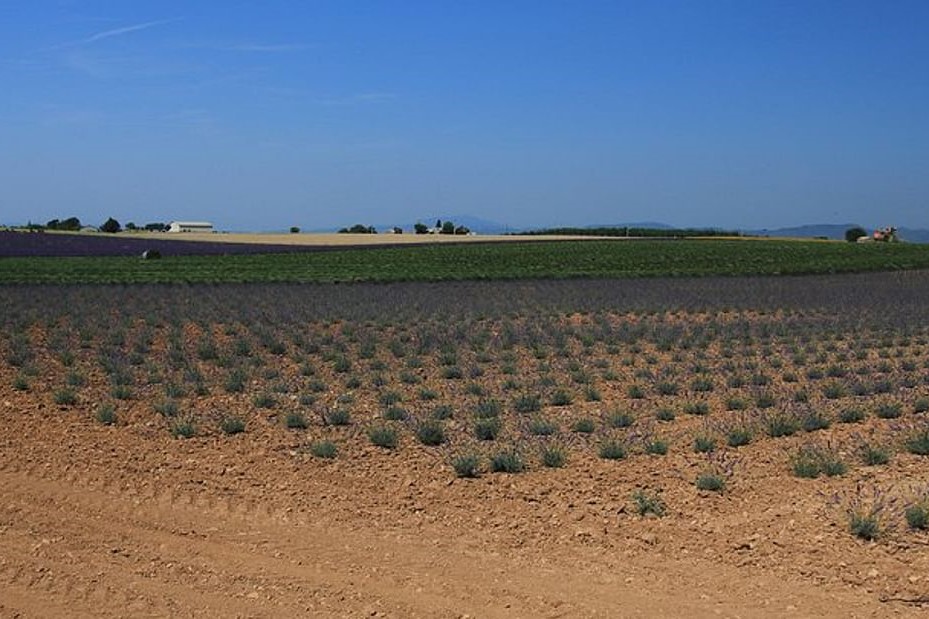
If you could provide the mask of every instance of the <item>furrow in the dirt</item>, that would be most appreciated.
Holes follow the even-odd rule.
[[[243,593],[239,596],[230,596],[215,587],[211,591],[204,575],[171,548],[163,549],[170,557],[178,556],[176,563],[160,561],[158,553],[165,545],[160,543],[157,548],[133,547],[129,557],[125,557],[106,545],[105,537],[126,538],[120,527],[110,527],[108,532],[97,532],[84,521],[87,515],[71,511],[65,538],[52,550],[41,552],[30,533],[34,531],[40,535],[47,533],[64,519],[61,513],[37,511],[28,515],[32,522],[29,532],[8,532],[3,541],[3,548],[10,576],[3,579],[0,592],[10,586],[39,593],[32,595],[46,601],[51,609],[58,603],[80,600],[88,614],[124,616],[127,608],[148,609],[162,616],[173,609],[187,612],[199,609],[212,614],[226,614],[255,603]],[[282,606],[271,603],[284,613],[306,610],[306,606]],[[128,537],[127,542],[133,544],[139,542]]]
[[[158,569],[155,578],[167,585],[182,585],[189,591],[209,587],[218,578],[227,589],[231,586],[249,587],[249,592],[281,590],[301,608],[312,606],[314,597],[337,601],[347,595],[362,603],[367,598],[390,611],[444,615],[477,602],[484,610],[494,607],[496,600],[505,599],[502,610],[552,614],[561,603],[515,595],[504,576],[479,588],[466,585],[468,575],[488,569],[480,560],[449,561],[437,566],[431,546],[415,560],[402,559],[389,574],[368,569],[372,560],[391,554],[393,542],[359,544],[356,535],[354,552],[335,531],[274,525],[273,518],[243,529],[234,529],[231,522],[217,522],[210,539],[171,533],[171,529],[191,532],[203,524],[189,509],[167,510],[153,508],[146,521],[139,519],[146,511],[109,510],[116,498],[85,490],[73,495],[63,492],[56,482],[11,478],[7,475],[3,482],[19,491],[21,501],[56,505],[67,512],[71,528],[83,532],[83,544],[103,550],[108,540],[89,533],[106,510],[108,538],[116,537],[142,561],[168,563],[185,572],[184,580]],[[35,526],[53,528],[60,516],[39,511],[27,515]],[[150,581],[139,587],[153,596],[160,592]],[[415,607],[404,602],[415,598]],[[261,597],[265,603],[275,601]],[[435,574],[443,574],[442,582]],[[333,583],[329,591],[325,583]],[[201,604],[211,605],[203,598]]]
[[[31,522],[28,530],[8,530],[4,536],[3,543],[5,567],[2,582],[40,589],[48,593],[67,593],[74,590],[83,592],[78,597],[88,597],[103,591],[101,597],[110,598],[114,592],[122,590],[112,588],[114,582],[118,582],[122,575],[103,576],[106,569],[114,567],[114,560],[106,554],[86,553],[86,540],[81,534],[73,534],[70,528],[60,528],[58,532],[66,535],[51,540],[43,535],[51,533],[47,521],[42,521],[40,513],[29,514]],[[51,518],[60,514],[49,514]]]
[[[70,598],[59,600],[50,599],[48,594],[34,591],[16,584],[5,584],[0,587],[0,617],[6,617],[22,619],[54,617],[68,617],[74,619],[95,619],[110,613],[98,608],[88,608]],[[111,616],[119,616],[115,611]],[[125,614],[125,606],[122,613]]]
[[[459,539],[400,527],[374,531],[365,519],[341,513],[335,525],[331,513],[317,521],[313,512],[285,514],[252,497],[240,500],[229,497],[212,505],[187,499],[195,490],[142,479],[146,486],[97,484],[98,474],[90,470],[67,481],[59,466],[35,466],[36,477],[21,473],[1,473],[0,486],[6,491],[0,508],[0,527],[12,526],[12,533],[32,536],[34,542],[57,534],[72,539],[69,549],[92,570],[104,575],[115,593],[75,578],[73,591],[85,590],[90,605],[111,608],[112,600],[130,590],[139,599],[152,600],[161,614],[190,614],[198,608],[219,613],[228,607],[253,608],[272,614],[340,615],[347,609],[370,609],[396,616],[448,616],[457,611],[479,616],[615,616],[617,608],[629,608],[625,615],[635,617],[640,608],[666,615],[676,612],[702,617],[711,608],[731,615],[750,610],[758,600],[776,599],[778,610],[790,605],[800,608],[811,587],[783,583],[766,590],[754,586],[750,572],[718,565],[712,578],[706,578],[699,561],[683,566],[659,557],[636,560],[615,574],[600,570],[595,563],[563,565],[554,554],[556,570],[538,569],[524,557],[512,556],[463,536]],[[697,599],[698,594],[720,580],[751,594],[746,603],[716,607]],[[131,552],[135,564],[113,563],[108,553],[115,543]],[[675,589],[675,599],[653,600],[639,590]],[[807,617],[824,615],[805,606]],[[36,566],[24,559],[23,574]],[[8,537],[0,535],[0,550],[4,550]]]
[[[226,589],[239,589],[241,595],[248,596],[260,591],[259,598],[266,604],[279,606],[280,613],[298,612],[312,607],[319,598],[336,600],[349,596],[365,599],[364,591],[352,591],[356,580],[364,580],[363,570],[359,568],[329,592],[325,583],[339,571],[334,561],[344,552],[339,547],[325,564],[303,565],[275,550],[276,557],[268,556],[266,546],[269,534],[249,528],[231,534],[238,539],[210,541],[200,538],[195,531],[209,529],[184,510],[173,511],[152,509],[148,520],[140,520],[143,510],[129,514],[120,509],[99,511],[115,502],[114,497],[99,496],[94,492],[84,490],[75,495],[62,492],[55,483],[42,480],[11,480],[8,476],[3,481],[17,492],[17,501],[23,505],[55,506],[68,515],[44,507],[30,512],[26,506],[23,510],[24,521],[30,522],[30,531],[41,535],[56,528],[62,519],[67,518],[69,532],[68,545],[76,552],[90,548],[92,557],[102,569],[114,567],[105,554],[113,539],[119,539],[122,547],[130,548],[137,562],[150,565],[153,581],[121,577],[116,580],[122,585],[147,591],[151,600],[167,592],[160,591],[164,586],[184,587],[189,597],[195,593],[200,597],[196,607],[223,608],[206,590],[215,587],[217,581]],[[389,583],[374,599],[388,595],[394,583]],[[392,606],[402,611],[406,606],[398,600]],[[107,526],[102,529],[96,524],[106,516]],[[287,599],[279,602],[273,598],[278,593]],[[317,549],[311,544],[309,557]],[[277,531],[269,535],[280,535],[286,532]]]

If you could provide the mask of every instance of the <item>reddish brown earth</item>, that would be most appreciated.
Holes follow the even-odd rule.
[[[750,472],[728,495],[702,497],[689,481],[693,474],[677,457],[659,469],[646,459],[614,466],[587,457],[562,470],[539,470],[520,475],[488,475],[476,480],[455,480],[443,463],[411,458],[407,447],[388,455],[357,440],[356,457],[324,461],[300,453],[301,440],[267,430],[260,435],[174,440],[150,427],[104,427],[69,411],[47,410],[26,395],[6,392],[2,399],[0,460],[0,616],[379,616],[402,617],[831,616],[838,617],[917,616],[929,590],[927,537],[869,543],[854,541],[840,525],[823,527],[823,501],[809,490],[820,482],[790,479],[768,460],[779,460],[777,450],[754,454]],[[627,496],[637,485],[664,481],[669,487],[670,516],[645,520],[632,513]],[[888,476],[925,475],[925,465],[905,459]]]
[[[468,443],[473,420],[466,411],[476,400],[461,381],[443,380],[433,356],[420,371],[424,382],[406,391],[430,387],[459,408],[447,425],[453,447],[425,447],[401,424],[400,446],[392,452],[370,445],[365,429],[380,418],[378,392],[366,384],[355,391],[350,427],[324,426],[314,417],[305,431],[284,429],[282,413],[297,402],[288,394],[274,411],[253,406],[253,393],[270,388],[255,377],[245,394],[227,394],[221,387],[226,370],[197,360],[211,395],[181,397],[183,409],[196,414],[199,430],[193,438],[177,439],[151,404],[163,398],[164,386],[135,381],[133,399],[116,402],[118,423],[108,427],[93,419],[99,402],[111,400],[109,383],[96,363],[95,347],[78,348],[74,365],[87,379],[74,405],[56,405],[54,396],[67,371],[45,347],[47,335],[37,326],[28,333],[38,354],[29,390],[13,389],[18,370],[0,363],[0,617],[238,616],[243,617],[849,617],[924,616],[929,608],[929,534],[895,524],[870,543],[851,536],[843,511],[828,499],[834,492],[849,497],[857,486],[900,492],[929,479],[929,458],[909,454],[896,443],[891,463],[877,468],[856,463],[851,444],[862,435],[898,441],[896,422],[869,415],[863,424],[837,424],[820,432],[775,439],[763,437],[731,453],[736,469],[724,493],[700,492],[693,482],[707,461],[690,446],[706,419],[679,413],[692,394],[629,401],[626,388],[638,380],[616,359],[616,381],[598,383],[603,400],[542,409],[560,422],[569,459],[566,468],[546,469],[532,456],[527,473],[485,473],[478,479],[457,479],[449,466],[450,451]],[[597,457],[599,435],[583,436],[566,430],[582,414],[598,420],[616,406],[636,408],[643,423],[659,404],[678,409],[676,421],[656,427],[672,446],[665,457],[636,452],[618,463]],[[839,478],[800,479],[790,474],[789,454],[811,439],[835,445],[851,467]],[[714,420],[734,415],[721,403],[726,395],[752,393],[749,387],[727,390],[720,378],[726,355],[713,343],[702,361],[716,368],[717,390],[708,396]],[[630,496],[638,489],[659,490],[669,510],[664,517],[640,517]],[[655,366],[687,367],[699,354],[682,348],[677,359],[646,342],[640,355],[659,358]],[[563,366],[575,358],[590,372],[600,371],[590,358],[609,355],[599,342],[586,355],[546,359],[561,382]],[[214,411],[233,411],[246,421],[245,433],[227,437],[216,429]],[[317,374],[330,386],[320,402],[335,402],[345,378],[320,361]],[[536,361],[527,348],[515,347],[516,378],[530,385]],[[500,363],[489,363],[480,383],[502,399],[514,397],[497,390],[509,374],[498,374]],[[300,381],[298,363],[288,356],[268,357],[284,381]],[[903,420],[924,418],[912,412],[914,400],[927,394],[929,382],[899,391],[907,408]],[[307,446],[321,438],[338,444],[339,455],[331,460],[311,456]],[[520,424],[508,407],[506,436],[534,455],[533,438],[512,433]],[[771,388],[786,403],[795,386],[781,381],[787,369],[774,372]],[[923,337],[900,353],[925,368]],[[812,403],[833,415],[843,404],[825,401],[811,382]],[[345,325],[327,322],[309,326],[314,338],[343,329]],[[654,320],[706,322],[709,315],[679,313]],[[391,381],[404,365],[379,351]],[[165,354],[164,331],[159,328],[149,358]],[[563,320],[568,327],[584,328],[593,318],[576,314]],[[850,352],[856,344],[852,339],[838,341],[830,355]],[[874,349],[862,360],[845,363],[878,365],[882,357]],[[191,346],[202,337],[196,324],[184,327]],[[229,344],[218,324],[213,331],[221,350]],[[643,317],[605,314],[618,324]],[[467,368],[472,352],[460,349],[461,365]],[[367,362],[353,357],[359,374]],[[411,410],[421,405],[406,395]]]

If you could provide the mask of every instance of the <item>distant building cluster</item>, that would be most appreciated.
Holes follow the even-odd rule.
[[[451,221],[445,221],[437,220],[435,227],[430,227],[420,222],[416,223],[413,228],[413,232],[418,235],[475,235],[470,229],[462,225],[456,225]],[[361,234],[378,234],[377,229],[373,226],[369,226],[362,224],[357,224],[350,227],[345,227],[338,230],[338,233]],[[400,227],[394,226],[383,231],[384,234],[403,234],[404,230]]]
[[[210,233],[214,232],[214,225],[209,222],[173,221],[169,223],[167,231],[171,233],[191,233],[195,232],[206,233]]]
[[[888,226],[888,227],[877,229],[870,235],[862,235],[857,238],[857,242],[861,243],[870,242],[896,242],[899,240],[896,227]]]

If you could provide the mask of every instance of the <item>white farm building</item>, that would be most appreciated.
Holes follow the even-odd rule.
[[[188,232],[193,232],[210,233],[214,232],[213,224],[209,222],[194,222],[174,221],[169,224],[168,231],[173,233]]]

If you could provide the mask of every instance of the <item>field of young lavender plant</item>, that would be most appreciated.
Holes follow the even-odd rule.
[[[0,373],[4,435],[0,450],[11,483],[40,477],[48,495],[91,519],[83,500],[58,496],[51,485],[59,478],[93,493],[101,482],[117,504],[150,489],[172,511],[188,499],[200,508],[180,530],[208,530],[212,521],[261,510],[289,528],[297,516],[360,536],[370,528],[466,554],[465,547],[502,549],[534,565],[554,558],[576,570],[656,570],[649,587],[667,579],[699,589],[693,574],[711,574],[744,591],[752,605],[802,601],[809,614],[826,614],[836,597],[855,612],[914,611],[926,602],[929,497],[929,271],[844,275],[410,283],[91,286],[10,285],[0,299]],[[70,548],[105,573],[116,568],[84,548]],[[116,523],[130,537],[140,515],[129,509]],[[90,586],[78,572],[56,560],[77,586]],[[291,556],[294,538],[268,552]],[[214,551],[205,545],[184,562]],[[202,572],[203,587],[217,578]],[[462,602],[468,595],[448,584]],[[585,601],[571,598],[583,615]],[[33,565],[24,553],[17,566]],[[296,605],[294,592],[279,594]]]

